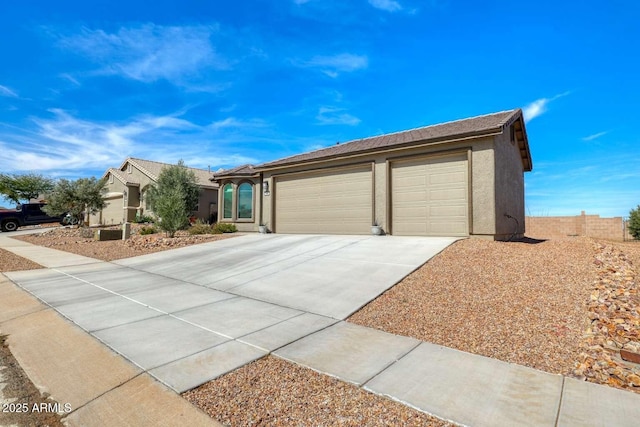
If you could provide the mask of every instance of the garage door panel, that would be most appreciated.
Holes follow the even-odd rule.
[[[391,174],[392,214],[392,233],[400,235],[431,235],[464,236],[468,235],[468,163],[465,155],[461,155],[442,157],[435,159],[423,159],[392,164]]]
[[[467,190],[462,188],[452,188],[450,189],[442,189],[432,190],[428,192],[428,200],[433,202],[456,203],[466,203],[466,198]]]
[[[358,169],[342,170],[331,170],[315,174],[276,178],[275,191],[275,230],[280,233],[319,233],[342,234],[366,234],[370,232],[372,209],[372,173],[369,165]]]

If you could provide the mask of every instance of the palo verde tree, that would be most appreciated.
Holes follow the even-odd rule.
[[[176,231],[185,228],[189,223],[189,215],[196,207],[199,199],[200,189],[197,184],[196,177],[193,171],[187,168],[181,159],[177,165],[168,166],[162,169],[155,184],[151,186],[147,194],[148,200],[152,210],[159,219],[159,227],[166,232],[169,237],[174,237]]]
[[[628,227],[630,234],[636,239],[640,239],[640,205],[638,205],[636,209],[632,209],[629,214]]]
[[[17,204],[23,201],[27,202],[31,199],[35,199],[50,192],[54,186],[54,181],[51,179],[38,174],[31,173],[29,174],[0,174],[0,193],[13,202]]]
[[[103,196],[106,180],[99,180],[94,177],[90,178],[80,178],[74,181],[72,180],[61,179],[56,183],[47,200],[47,205],[42,208],[48,215],[55,216],[63,215],[68,213],[79,221],[77,223],[82,223],[84,214],[95,214],[105,206],[105,202]]]

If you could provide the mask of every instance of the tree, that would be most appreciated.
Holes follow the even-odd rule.
[[[31,199],[35,199],[42,195],[51,191],[54,186],[54,181],[50,178],[45,177],[41,175],[31,173],[22,175],[16,174],[0,174],[0,193],[10,200],[17,204],[23,201],[27,202]]]
[[[174,237],[176,231],[186,227],[189,223],[188,219],[190,214],[195,208],[198,202],[200,191],[194,172],[186,167],[181,159],[177,165],[168,166],[162,169],[155,184],[151,186],[148,192],[148,201],[154,214],[160,218],[159,227],[165,231],[170,237]]]
[[[183,197],[178,188],[170,188],[163,192],[162,195],[155,200],[154,211],[159,215],[160,219],[158,224],[161,229],[164,230],[169,237],[173,238],[178,230],[186,228],[189,223],[189,212],[186,207]]]
[[[84,213],[91,214],[95,214],[105,206],[103,197],[104,187],[107,181],[92,178],[81,178],[74,181],[61,179],[56,183],[47,200],[47,204],[42,208],[48,215],[55,216],[59,216],[68,213],[78,220],[79,224],[83,219]]]
[[[638,205],[636,209],[632,209],[629,214],[628,227],[630,234],[636,239],[640,239],[640,205]]]

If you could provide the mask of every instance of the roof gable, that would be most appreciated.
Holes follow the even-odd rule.
[[[250,177],[255,176],[259,173],[255,169],[253,165],[249,164],[245,164],[237,167],[220,171],[215,173],[211,179],[212,181],[217,180],[228,177]]]
[[[103,175],[102,177],[103,179],[110,175],[110,174],[115,178],[119,180],[122,184],[129,186],[139,186],[140,184],[141,183],[135,181],[129,180],[122,174],[120,170],[113,168],[109,168]]]
[[[399,148],[416,144],[452,140],[501,133],[513,123],[519,120],[521,121],[521,153],[525,170],[531,170],[531,159],[521,109],[516,109],[427,126],[409,130],[355,140],[329,147],[261,164],[255,167],[258,171],[278,167],[308,162],[328,160],[341,157],[367,153],[387,149]]]
[[[128,164],[130,164],[135,167],[150,178],[152,181],[156,182],[162,170],[163,169],[168,166],[175,166],[171,164],[136,158],[127,158],[122,164],[119,169],[120,171],[124,171]],[[213,175],[207,170],[187,167],[188,170],[193,171],[196,178],[196,183],[202,187],[217,188],[217,184],[212,183],[210,179]]]

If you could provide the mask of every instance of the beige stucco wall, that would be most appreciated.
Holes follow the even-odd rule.
[[[90,225],[103,225],[120,224],[126,221],[130,222],[135,220],[137,214],[149,215],[153,216],[153,211],[146,207],[146,202],[144,193],[154,182],[151,178],[133,165],[132,164],[130,171],[127,163],[120,169],[120,174],[124,176],[127,180],[140,183],[140,185],[133,185],[125,186],[121,181],[114,177],[112,182],[107,181],[105,188],[105,193],[114,193],[118,192],[127,194],[115,199],[110,197],[107,201],[109,208],[106,208],[101,212],[91,216],[90,221]],[[210,204],[216,204],[218,197],[218,189],[202,188],[200,193],[198,209],[194,214],[198,218],[208,222],[210,219]],[[122,208],[117,216],[115,206],[119,203]]]
[[[371,217],[381,223],[386,231],[390,229],[390,215],[388,214],[390,201],[388,179],[389,161],[407,156],[420,156],[432,154],[443,154],[449,152],[471,151],[469,165],[470,169],[470,193],[471,211],[469,221],[471,229],[469,234],[491,238],[496,234],[496,190],[495,183],[496,163],[494,157],[494,136],[485,137],[442,144],[434,144],[426,146],[367,155],[346,159],[340,159],[322,162],[311,165],[299,166],[264,172],[264,180],[268,181],[271,189],[277,188],[273,186],[273,178],[281,174],[300,172],[329,167],[336,167],[356,164],[369,163],[373,164],[373,182],[375,199]],[[263,220],[271,226],[274,193],[272,191],[270,196],[266,196],[263,213]]]
[[[479,141],[473,145],[471,159],[471,207],[472,211],[471,218],[471,234],[480,237],[484,237],[493,238],[495,231],[495,182],[494,178],[495,168],[493,142],[493,138],[487,138]]]
[[[90,216],[89,221],[89,225],[105,225],[118,224],[122,223],[124,215],[124,211],[123,196],[118,196],[114,197],[110,197],[105,199],[106,206],[103,210]],[[112,182],[107,181],[105,188],[105,194],[114,193],[123,193],[127,187],[120,181],[114,177]]]
[[[496,230],[497,238],[504,239],[510,238],[515,232],[516,237],[523,237],[525,230],[524,185],[524,170],[519,149],[517,142],[511,144],[509,128],[503,134],[495,137],[495,166]],[[518,224],[512,219],[504,215],[509,215],[515,218]]]

